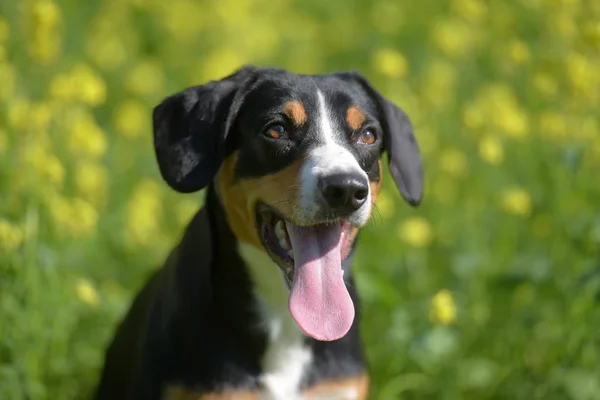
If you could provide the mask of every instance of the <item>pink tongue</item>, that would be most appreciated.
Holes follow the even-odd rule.
[[[323,341],[332,341],[342,337],[350,330],[355,314],[353,303],[343,280],[341,266],[341,228],[340,224],[330,226],[302,227],[296,226],[286,221],[286,225],[291,241],[295,263],[295,275],[289,299],[289,310],[296,321],[304,332],[315,339]]]

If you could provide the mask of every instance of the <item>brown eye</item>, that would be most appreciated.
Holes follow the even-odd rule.
[[[286,133],[285,128],[281,125],[272,125],[265,131],[265,135],[273,139],[278,139]]]
[[[370,129],[366,129],[361,133],[360,138],[360,140],[365,144],[369,145],[373,144],[376,140],[376,136],[374,132]]]

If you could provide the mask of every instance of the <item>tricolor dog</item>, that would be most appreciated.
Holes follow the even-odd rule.
[[[348,72],[319,75],[300,75],[278,69],[247,66],[220,80],[187,89],[164,100],[153,112],[155,152],[160,171],[167,184],[178,192],[188,193],[206,189],[206,203],[190,222],[182,238],[161,269],[152,276],[134,302],[108,350],[96,398],[110,400],[126,399],[163,400],[272,399],[276,400],[325,399],[367,399],[368,376],[359,333],[359,304],[350,266],[359,231],[371,218],[382,181],[382,153],[387,153],[391,175],[404,199],[415,207],[422,198],[422,165],[411,123],[403,111],[379,94],[358,72]]]

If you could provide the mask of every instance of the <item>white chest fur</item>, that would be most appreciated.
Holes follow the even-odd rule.
[[[289,291],[278,268],[268,255],[253,246],[241,243],[238,248],[249,268],[251,277],[255,286],[255,293],[259,300],[260,311],[263,317],[263,327],[268,334],[269,340],[262,362],[263,373],[261,377],[264,388],[261,399],[267,400],[301,400],[299,387],[307,367],[312,359],[311,350],[304,343],[305,336],[291,316],[287,307]]]

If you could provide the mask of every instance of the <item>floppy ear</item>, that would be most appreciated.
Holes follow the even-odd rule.
[[[370,84],[359,72],[351,71],[346,74],[357,81],[378,104],[384,135],[383,141],[384,149],[388,154],[390,171],[397,187],[405,200],[413,206],[420,205],[423,193],[423,180],[422,163],[419,148],[414,135],[412,124],[404,111],[385,98],[376,90]]]
[[[155,152],[160,171],[164,180],[175,190],[184,193],[194,192],[207,186],[216,174],[224,157],[225,147],[225,140],[241,104],[242,88],[257,69],[247,66],[220,80],[186,89],[165,99],[153,110],[153,124]]]

